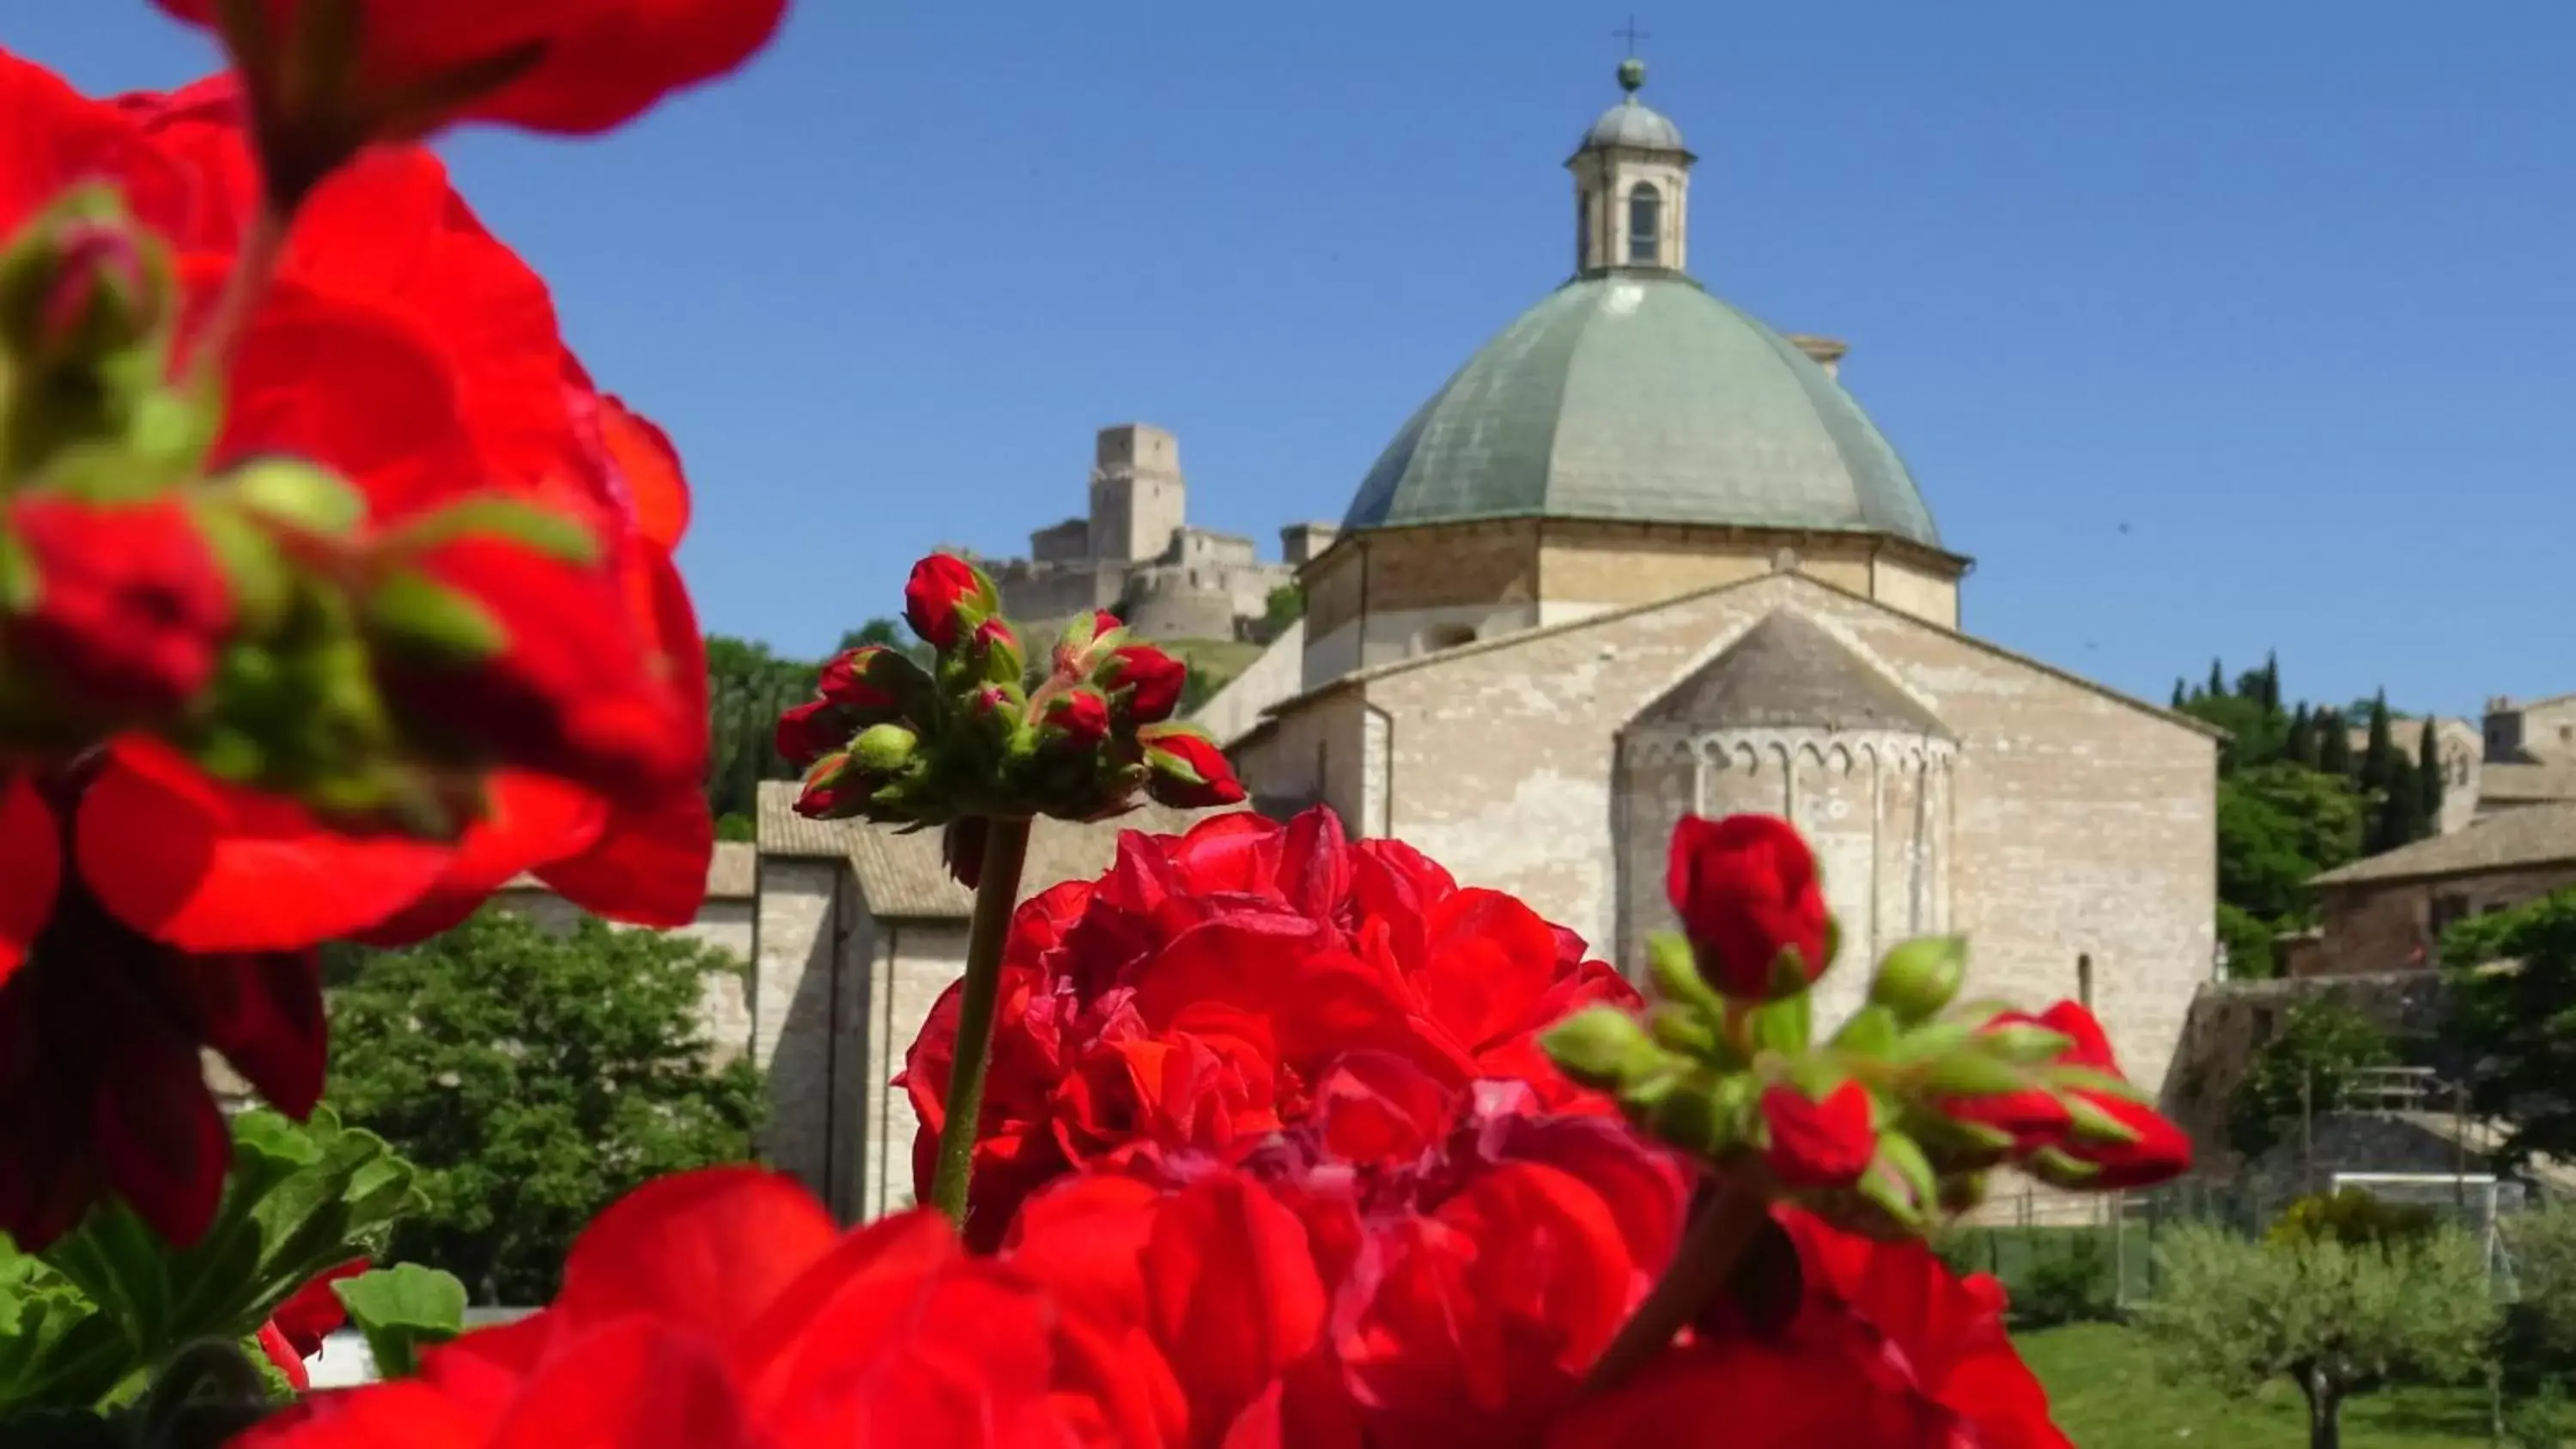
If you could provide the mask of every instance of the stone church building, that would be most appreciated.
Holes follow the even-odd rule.
[[[1855,1002],[1874,954],[1914,933],[1965,932],[1974,938],[1971,988],[2029,1000],[2089,996],[2139,1081],[2162,1082],[2192,997],[2214,966],[2216,733],[2197,722],[1983,640],[1961,626],[1963,557],[1946,545],[1915,479],[1840,381],[1841,344],[1779,333],[1708,291],[1689,269],[1691,156],[1676,125],[1641,102],[1635,62],[1621,72],[1628,95],[1591,126],[1571,159],[1575,275],[1488,341],[1405,422],[1355,493],[1334,542],[1300,569],[1307,616],[1209,710],[1265,812],[1328,803],[1362,833],[1403,836],[1471,882],[1516,892],[1633,971],[1670,914],[1662,896],[1665,842],[1681,814],[1768,811],[1792,816],[1817,844],[1849,962],[1819,1003],[1831,1016]]]

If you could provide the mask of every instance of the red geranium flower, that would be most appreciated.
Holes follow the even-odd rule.
[[[366,1272],[371,1264],[362,1257],[326,1271],[309,1280],[275,1310],[256,1336],[260,1347],[297,1390],[310,1388],[306,1361],[321,1350],[325,1340],[347,1322],[348,1313],[334,1286],[338,1281]]]
[[[61,873],[61,884],[45,899],[46,922],[15,971],[0,980],[0,1142],[0,1231],[35,1251],[74,1228],[95,1199],[119,1196],[166,1239],[193,1243],[211,1220],[231,1157],[231,1142],[204,1076],[202,1052],[216,1050],[277,1108],[298,1117],[308,1114],[322,1091],[325,1031],[317,965],[310,951],[189,955],[139,935],[100,904],[79,873]],[[19,780],[0,799],[0,860],[11,878],[31,867],[40,878],[61,856],[59,818],[31,785]]]
[[[1368,1050],[1402,1060],[1448,1091],[1481,1076],[1528,1081],[1545,1102],[1607,1112],[1608,1103],[1563,1079],[1536,1044],[1537,1034],[1583,1004],[1638,1002],[1618,973],[1507,895],[1459,887],[1436,865],[1396,841],[1347,841],[1333,813],[1319,808],[1284,826],[1244,812],[1213,817],[1179,838],[1127,834],[1107,875],[1055,887],[1021,906],[1006,952],[974,1179],[970,1242],[997,1243],[1025,1193],[1070,1168],[1134,1145],[1219,1150],[1309,1117],[1317,1084],[1346,1053]],[[923,1124],[915,1143],[918,1180],[928,1183],[957,1027],[955,987],[933,1009],[900,1077]]]
[[[424,560],[518,625],[510,645],[464,688],[414,693],[414,725],[435,731],[453,700],[519,700],[510,716],[450,714],[448,742],[501,751],[487,816],[452,848],[346,839],[293,809],[209,782],[166,754],[122,742],[80,810],[82,850],[120,862],[100,898],[137,928],[193,950],[272,950],[372,928],[381,939],[412,939],[460,919],[511,874],[534,868],[579,903],[612,916],[668,926],[693,918],[713,837],[698,790],[706,748],[702,642],[669,555],[687,518],[685,487],[659,431],[595,391],[564,350],[542,282],[471,217],[426,151],[382,149],[323,187],[287,241],[274,286],[236,346],[216,462],[287,452],[327,465],[360,486],[378,523],[389,526],[495,485],[591,524],[605,554],[578,578],[530,553],[475,574],[498,544]],[[120,183],[139,218],[170,239],[201,303],[224,276],[259,200],[236,89],[224,80],[107,105],[86,101],[43,70],[0,55],[0,109],[25,145],[0,167],[0,233],[75,179],[99,175]]]
[[[1774,816],[1743,814],[1715,820],[1685,815],[1670,845],[1668,892],[1701,973],[1717,991],[1739,999],[1760,1000],[1812,983],[1827,967],[1830,919],[1809,847],[1791,823]]]
[[[411,139],[453,119],[494,121],[540,131],[580,134],[609,130],[644,112],[669,92],[726,74],[765,45],[784,15],[787,0],[445,0],[429,7],[405,0],[265,0],[258,10],[260,49],[245,47],[246,36],[230,37],[237,63],[272,94],[280,126],[310,130],[371,106],[389,108],[359,140]],[[294,69],[302,57],[294,38],[304,27],[346,23],[356,41],[345,71],[317,78]],[[157,0],[163,9],[184,21],[216,27],[217,0]],[[395,100],[452,93],[465,75],[484,81],[449,103]],[[348,12],[346,21],[322,19],[324,10]]]
[[[1108,1326],[1153,1383],[1168,1371],[1187,1424],[1167,1441],[1192,1445],[1533,1444],[1670,1256],[1681,1219],[1684,1175],[1676,1164],[1608,1118],[1543,1116],[1525,1085],[1496,1083],[1448,1090],[1399,1059],[1360,1053],[1336,1066],[1319,1087],[1316,1114],[1219,1162],[1194,1153],[1134,1153],[1121,1171],[1081,1175],[1029,1200],[1004,1257],[1047,1284],[1069,1311]]]
[[[122,505],[96,504],[38,489],[12,497],[0,519],[0,533],[17,543],[31,599],[16,618],[0,619],[0,637],[85,712],[108,718],[159,715],[178,709],[205,687],[233,622],[232,590],[203,534],[182,503],[169,497]]]
[[[1027,1277],[1001,1264],[965,1256],[944,1220],[924,1211],[889,1219],[843,1237],[813,1197],[784,1178],[749,1168],[723,1168],[656,1180],[610,1208],[585,1230],[566,1261],[561,1294],[541,1312],[505,1327],[474,1332],[425,1354],[420,1377],[310,1398],[235,1441],[245,1449],[358,1449],[393,1443],[424,1449],[613,1443],[635,1449],[769,1449],[780,1445],[884,1443],[1103,1446],[1153,1442],[1123,1434],[1115,1394],[1129,1372],[1060,1316]]]
[[[2135,1189],[2168,1181],[2189,1171],[2193,1157],[2191,1140],[2178,1126],[2146,1104],[2113,1093],[2090,1089],[2079,1081],[2062,1086],[2064,1098],[2082,1109],[2071,1116],[2066,1132],[2044,1151],[2072,1160],[2083,1185],[2102,1190]],[[2104,1029],[2092,1013],[2073,1001],[2061,1001],[2039,1015],[2037,1024],[2067,1036],[2073,1042],[2058,1064],[2119,1078],[2123,1076]],[[2100,1131],[2093,1125],[2106,1119],[2111,1131]]]
[[[1767,1331],[1743,1327],[1712,1332],[1660,1356],[1629,1384],[1564,1415],[1548,1441],[1549,1449],[1611,1449],[1669,1440],[1675,1425],[1723,1422],[1729,1445],[1752,1449],[1806,1449],[1820,1445],[1864,1445],[1878,1449],[2073,1449],[2049,1418],[2045,1391],[2014,1351],[2003,1325],[2003,1289],[1990,1277],[1956,1278],[1920,1241],[1878,1242],[1837,1231],[1798,1209],[1783,1207],[1773,1213],[1794,1252],[1803,1291],[1787,1324]]]

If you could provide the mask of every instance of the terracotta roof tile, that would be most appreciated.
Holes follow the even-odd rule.
[[[2515,869],[2563,863],[2576,864],[2576,802],[2531,805],[2486,816],[2451,834],[2430,838],[2323,873],[2310,884],[2329,888]]]

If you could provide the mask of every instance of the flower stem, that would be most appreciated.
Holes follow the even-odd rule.
[[[1584,1391],[1596,1395],[1615,1389],[1664,1350],[1726,1281],[1768,1216],[1763,1198],[1719,1182],[1691,1221],[1670,1264],[1592,1368]]]
[[[974,906],[967,956],[959,1002],[959,1017],[931,1194],[932,1203],[962,1229],[966,1221],[973,1150],[979,1127],[1003,954],[1021,883],[1031,827],[1028,819],[991,818]]]
[[[188,380],[195,388],[219,397],[222,379],[260,301],[264,298],[283,253],[290,218],[274,206],[264,204],[256,210],[243,229],[230,273],[198,335],[188,365]]]

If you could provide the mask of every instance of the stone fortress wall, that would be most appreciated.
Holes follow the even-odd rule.
[[[1119,609],[1142,636],[1167,639],[1232,639],[1248,637],[1265,614],[1270,593],[1294,581],[1301,546],[1320,550],[1332,531],[1323,525],[1301,525],[1282,531],[1289,556],[1281,562],[1264,561],[1250,537],[1188,526],[1187,490],[1173,433],[1151,425],[1131,423],[1101,429],[1096,438],[1086,513],[1032,532],[1026,557],[977,560],[995,579],[1007,615],[1037,633],[1090,610]]]

